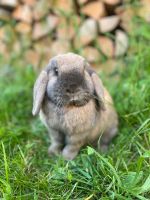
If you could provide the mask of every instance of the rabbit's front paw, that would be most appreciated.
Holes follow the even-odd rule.
[[[99,148],[100,152],[106,153],[104,152],[107,152],[108,150],[109,145],[107,144],[101,144],[100,146],[100,150]]]
[[[53,155],[58,155],[61,151],[62,146],[60,144],[54,143],[56,144],[51,144],[49,148],[48,149],[48,153],[50,156]]]
[[[69,145],[65,147],[62,152],[62,156],[63,156],[65,160],[72,160],[77,156],[78,152],[78,150],[75,150],[74,147],[73,147],[70,145]]]

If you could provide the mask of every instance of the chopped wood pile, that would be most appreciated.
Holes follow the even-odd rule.
[[[48,62],[49,58],[60,53],[64,53],[69,51],[73,51],[79,53],[87,58],[92,63],[99,63],[108,58],[113,59],[125,55],[128,48],[128,32],[132,31],[132,25],[131,20],[134,15],[133,9],[125,5],[129,2],[125,0],[73,0],[75,1],[67,0],[0,0],[0,54],[7,58],[13,56],[20,55],[26,64],[31,64],[36,67],[41,66]],[[150,10],[148,6],[140,15],[150,21]],[[143,0],[143,3],[147,5],[149,0]]]

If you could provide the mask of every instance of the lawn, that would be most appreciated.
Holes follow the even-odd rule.
[[[104,200],[134,200],[138,199],[142,200],[146,200],[150,199],[150,26],[137,18],[135,22],[138,28],[133,31],[130,36],[130,50],[127,56],[121,59],[126,67],[123,68],[118,66],[118,70],[109,76],[103,73],[101,76],[104,82],[114,99],[115,105],[118,112],[120,122],[118,135],[113,141],[107,154],[100,154],[90,147],[81,150],[80,155],[73,161],[64,161],[62,157],[48,158],[47,151],[49,141],[46,130],[38,118],[34,118],[31,113],[32,105],[32,89],[36,74],[31,66],[21,66],[16,58],[6,62],[2,56],[0,59],[1,66],[0,77],[0,169],[0,199],[32,199],[56,199],[61,200],[74,199],[95,200],[99,199]],[[115,81],[115,76],[121,77]]]

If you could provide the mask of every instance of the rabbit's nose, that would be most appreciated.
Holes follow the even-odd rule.
[[[67,88],[66,91],[67,93],[71,94],[75,92],[75,90],[71,88]]]
[[[76,84],[71,84],[66,88],[66,92],[71,94],[76,92],[77,87]]]
[[[69,88],[65,90],[67,91],[65,92],[69,93],[73,93],[73,90]]]

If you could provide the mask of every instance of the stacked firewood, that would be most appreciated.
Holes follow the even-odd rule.
[[[65,53],[69,51],[73,51],[79,53],[87,58],[92,63],[98,63],[106,59],[119,57],[125,55],[128,48],[128,38],[127,33],[132,30],[131,18],[134,14],[133,10],[126,5],[127,1],[118,0],[48,0],[0,0],[0,54],[7,57],[19,55],[25,62],[34,66],[42,66],[48,62],[49,58],[60,53]]]

